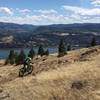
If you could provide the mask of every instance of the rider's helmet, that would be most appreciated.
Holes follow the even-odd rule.
[[[32,59],[29,57],[26,58],[31,61]]]
[[[29,57],[28,56],[25,60],[25,63],[28,64],[32,62],[32,59]]]

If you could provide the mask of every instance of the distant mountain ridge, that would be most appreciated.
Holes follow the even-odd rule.
[[[0,30],[4,29],[7,30],[18,30],[31,31],[39,33],[37,32],[42,31],[48,29],[48,33],[50,31],[56,31],[54,30],[58,31],[62,31],[73,30],[75,29],[78,30],[82,31],[80,30],[89,31],[97,31],[95,32],[100,31],[100,23],[81,23],[67,24],[59,24],[45,25],[36,25],[26,24],[22,24],[10,23],[0,22]]]
[[[0,31],[1,29],[10,30],[25,30],[30,31],[28,30],[32,30],[37,26],[26,24],[24,24],[20,25],[22,24],[9,23],[0,22]]]
[[[40,43],[46,46],[57,46],[57,45],[59,41],[62,37],[64,38],[66,43],[69,44],[74,45],[85,46],[89,43],[91,38],[95,35],[96,39],[97,37],[97,42],[100,43],[100,23],[83,23],[67,24],[60,24],[44,25],[34,25],[22,24],[10,23],[0,22],[0,48],[4,48],[21,47],[29,47],[33,45],[36,46],[40,44]]]
[[[98,23],[99,24],[95,23],[85,23],[81,24],[78,23],[74,24],[57,24],[51,25],[41,26],[39,27],[34,31],[38,33],[39,32],[74,32],[72,31],[81,32],[100,32],[100,24]]]

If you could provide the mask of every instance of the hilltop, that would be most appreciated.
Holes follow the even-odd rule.
[[[34,65],[33,63],[34,69],[34,70],[32,74],[25,77],[21,78],[18,77],[18,73],[20,66],[16,66],[8,65],[4,66],[3,63],[3,61],[0,61],[0,100],[100,100],[100,46],[96,46],[96,47],[89,48],[85,48],[72,51],[68,52],[68,54],[63,57],[58,58],[56,54],[48,56],[49,57],[35,58],[33,59]]]

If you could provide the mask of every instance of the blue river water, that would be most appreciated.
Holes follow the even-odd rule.
[[[8,56],[11,49],[0,49],[0,59],[6,59]],[[55,47],[50,48],[52,47],[50,47],[48,48],[50,53],[55,53],[59,50]],[[26,55],[28,54],[26,53],[28,53],[30,49],[28,47],[27,49],[23,49]],[[13,49],[14,51],[19,53],[21,49],[21,48],[17,49]],[[39,48],[34,48],[35,51],[39,50],[37,49]]]

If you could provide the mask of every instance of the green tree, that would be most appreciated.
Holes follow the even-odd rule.
[[[65,44],[63,39],[61,39],[59,44],[58,51],[58,55],[59,57],[63,56],[67,53],[66,50]]]
[[[21,50],[18,56],[18,64],[23,64],[24,60],[26,57],[25,52],[24,54],[24,50]]]
[[[40,45],[38,51],[38,55],[43,56],[45,52],[42,45]]]
[[[19,56],[17,52],[15,52],[15,64],[18,65],[18,60]]]
[[[5,64],[14,64],[15,62],[15,55],[14,50],[10,50],[8,57],[6,60]]]
[[[34,55],[35,57],[35,52],[33,48],[34,47],[32,47],[28,54],[28,58],[29,57],[33,59]]]
[[[49,56],[49,51],[48,48],[45,52],[45,55]]]
[[[96,40],[94,36],[91,41],[91,44],[89,45],[94,46],[96,45]]]
[[[71,45],[69,43],[67,46],[67,51],[70,51],[71,49]]]

